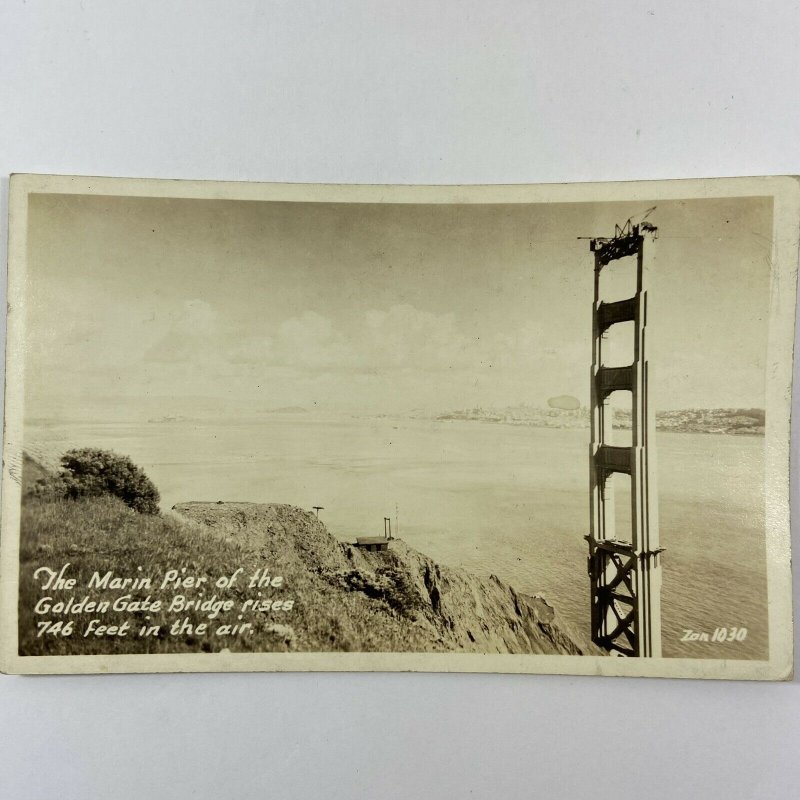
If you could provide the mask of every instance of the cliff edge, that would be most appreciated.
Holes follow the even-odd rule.
[[[295,610],[285,619],[285,649],[319,648],[322,640],[335,650],[344,641],[349,650],[448,651],[487,653],[602,655],[602,651],[559,622],[555,609],[539,596],[523,594],[492,575],[486,580],[461,569],[441,566],[396,538],[386,551],[371,552],[337,540],[313,514],[288,505],[229,502],[193,502],[176,504],[172,510],[187,523],[240,548],[245,556],[256,557],[274,573],[285,576],[287,589],[296,595]]]

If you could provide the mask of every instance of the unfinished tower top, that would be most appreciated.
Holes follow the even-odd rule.
[[[634,225],[629,219],[623,226],[615,225],[615,232],[613,237],[598,237],[590,240],[590,251],[596,253],[598,265],[601,267],[614,260],[638,254],[640,241],[646,233],[650,233],[654,239],[657,238],[657,228],[648,222],[644,222]]]

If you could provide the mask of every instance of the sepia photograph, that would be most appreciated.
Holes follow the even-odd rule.
[[[384,187],[227,184],[20,175],[12,178],[2,555],[2,668],[12,672],[340,669],[548,672],[785,679],[792,675],[792,643],[788,503],[789,412],[797,255],[798,185],[791,178],[506,187]]]
[[[800,110],[791,90],[800,74],[798,3],[548,3],[519,0],[376,3],[365,0],[179,0],[151,3],[39,0],[0,3],[0,199],[2,446],[0,535],[0,798],[200,800],[322,797],[326,800],[612,800],[791,800],[800,786],[800,703],[793,615],[800,585],[791,557],[800,540],[800,437],[798,273],[800,261]]]

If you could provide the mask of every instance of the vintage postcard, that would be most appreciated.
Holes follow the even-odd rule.
[[[374,186],[288,185],[16,175],[11,180],[0,595],[0,668],[11,673],[285,670],[406,670],[556,673],[779,680],[792,677],[789,444],[800,198],[800,183],[789,177],[536,186]]]

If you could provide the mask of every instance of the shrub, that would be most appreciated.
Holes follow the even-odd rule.
[[[90,497],[109,494],[117,497],[135,511],[146,514],[158,514],[159,492],[144,472],[127,457],[110,451],[94,448],[82,448],[67,451],[61,458],[64,495],[69,498]]]
[[[34,497],[43,500],[49,501],[61,499],[67,496],[68,485],[66,477],[60,473],[38,478],[25,489],[26,496]]]

